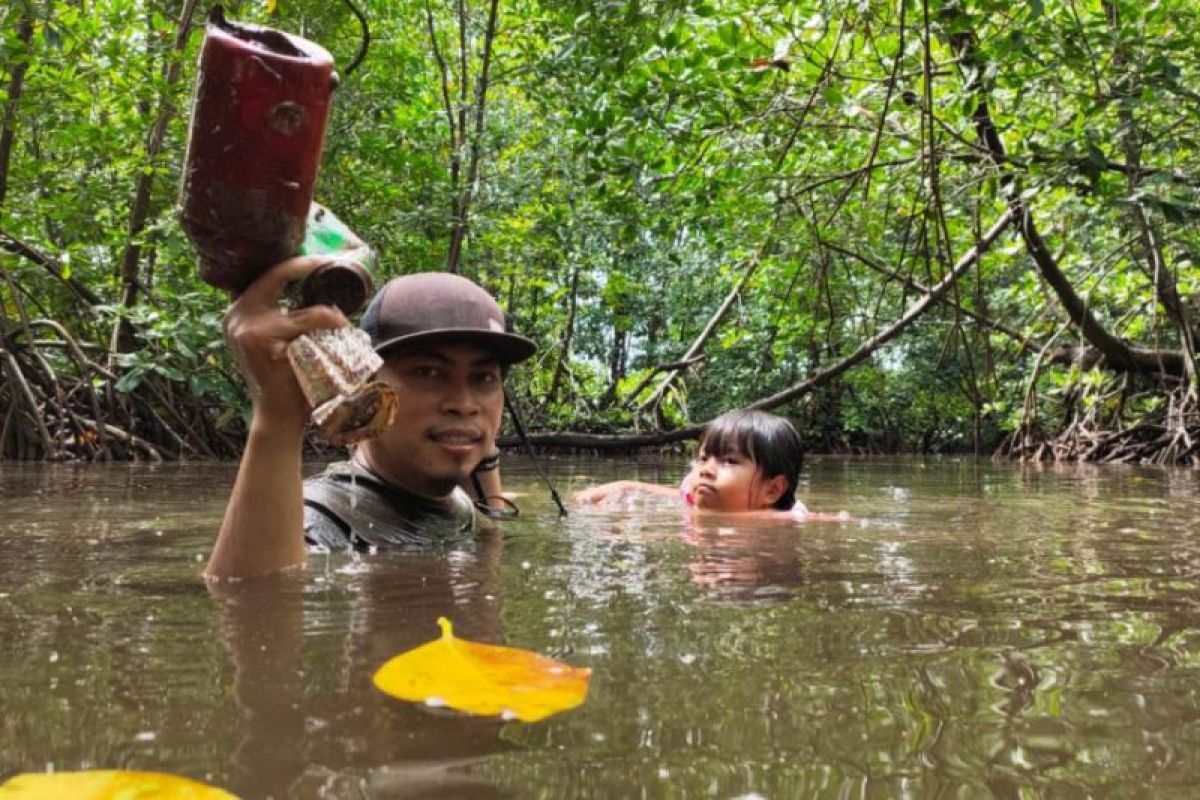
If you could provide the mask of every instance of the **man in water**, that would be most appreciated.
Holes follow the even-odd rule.
[[[495,441],[503,408],[503,377],[507,367],[534,354],[534,342],[505,330],[504,314],[486,291],[466,279],[446,273],[425,273],[393,279],[375,295],[361,323],[385,363],[378,375],[397,392],[397,418],[382,434],[357,446],[349,463],[335,465],[315,480],[303,482],[301,451],[310,410],[285,355],[287,344],[303,333],[347,324],[341,312],[329,306],[315,306],[284,313],[278,303],[287,283],[301,278],[328,258],[308,256],[281,262],[248,287],[226,313],[225,333],[251,389],[253,412],[247,444],[205,576],[212,578],[260,576],[304,564],[309,545],[337,548],[420,545],[475,533],[477,522],[473,505],[461,488],[479,467],[488,468],[485,495],[497,494]]]

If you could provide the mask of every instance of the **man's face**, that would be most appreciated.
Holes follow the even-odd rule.
[[[493,450],[503,406],[501,365],[493,354],[470,344],[448,344],[387,356],[379,377],[395,388],[398,403],[395,421],[387,430],[364,445],[371,465],[387,479],[414,491],[431,496],[445,496],[472,471],[479,461]]]

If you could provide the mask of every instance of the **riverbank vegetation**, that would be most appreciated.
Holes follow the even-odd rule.
[[[316,195],[382,254],[378,278],[420,270],[457,270],[492,289],[541,352],[513,375],[514,401],[536,443],[599,449],[679,441],[724,409],[754,404],[794,418],[814,450],[832,452],[971,452],[1019,458],[1194,463],[1200,431],[1196,344],[1200,270],[1200,111],[1197,10],[1193,2],[1122,0],[894,0],[890,2],[709,0],[372,0],[363,6],[372,33],[367,59],[337,92]],[[0,14],[0,458],[232,458],[240,449],[248,400],[220,338],[225,295],[200,283],[175,207],[205,8],[190,0],[14,0]],[[360,46],[360,24],[348,5],[311,0],[229,4],[227,16],[298,32],[324,44],[345,64]]]

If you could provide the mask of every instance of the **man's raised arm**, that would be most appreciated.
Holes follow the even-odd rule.
[[[211,579],[264,575],[305,563],[306,551],[303,537],[302,446],[310,410],[286,356],[286,346],[297,336],[315,330],[339,327],[347,322],[339,310],[326,306],[314,306],[286,313],[279,309],[279,299],[287,283],[300,278],[327,261],[329,257],[305,256],[281,262],[252,283],[227,310],[224,323],[225,336],[248,383],[254,408],[248,439],[231,496],[204,575]]]

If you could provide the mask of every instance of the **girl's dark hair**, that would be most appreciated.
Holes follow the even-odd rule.
[[[772,506],[781,511],[791,509],[795,503],[795,492],[803,460],[803,451],[800,436],[789,420],[760,410],[735,410],[719,416],[706,426],[700,440],[700,447],[707,454],[719,457],[732,454],[740,455],[752,459],[766,480],[782,474],[787,479],[787,488]]]

